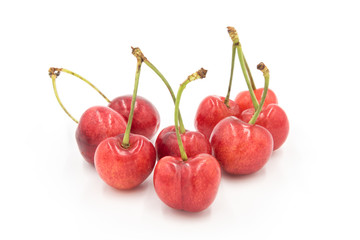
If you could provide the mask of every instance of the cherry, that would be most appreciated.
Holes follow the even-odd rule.
[[[154,178],[153,178],[155,190],[160,199],[167,205],[172,208],[192,212],[199,212],[209,207],[214,200],[216,196],[220,182],[221,176],[221,172],[220,165],[214,157],[208,154],[199,154],[184,161],[179,157],[167,156],[161,159],[157,164],[154,171]]]
[[[250,108],[253,108],[253,104],[251,99],[249,91],[241,91],[236,97],[234,100],[234,101],[240,108],[243,111]],[[267,97],[266,97],[264,105],[264,108],[268,106],[270,104],[277,104],[278,102],[277,98],[275,94],[272,90],[268,89]],[[264,89],[262,88],[255,89],[254,87],[254,93],[257,100],[260,101]]]
[[[287,116],[285,112],[281,107],[276,104],[268,104],[261,112],[257,120],[256,119],[256,124],[262,126],[268,130],[271,134],[273,138],[274,144],[273,150],[280,148],[285,141],[288,135],[289,129],[289,122]],[[255,110],[253,107],[242,112],[240,119],[246,122],[248,122],[254,114]]]
[[[131,189],[142,183],[150,174],[154,168],[156,157],[156,152],[151,142],[145,137],[141,135],[130,134],[128,147],[122,145],[121,143],[124,138],[124,134],[121,134],[115,137],[111,137],[106,139],[100,143],[96,151],[95,158],[95,168],[101,178],[109,185],[117,189]]]
[[[257,66],[264,72],[265,82],[264,93],[259,107],[248,123],[234,117],[228,117],[220,121],[215,127],[211,136],[210,140],[214,155],[225,171],[231,174],[248,174],[256,172],[263,167],[270,157],[273,150],[273,138],[269,131],[263,127],[255,123],[265,101],[269,83],[269,72],[265,65],[262,63]]]
[[[92,107],[85,111],[83,115],[81,116],[80,121],[77,121],[66,109],[63,105],[58,95],[55,80],[59,75],[61,71],[68,73],[77,77],[81,79],[87,83],[91,86],[98,92],[107,100],[106,96],[102,93],[93,85],[84,78],[77,74],[70,71],[66,69],[50,68],[49,71],[49,75],[51,76],[55,95],[60,105],[66,113],[74,122],[79,123],[76,130],[76,140],[80,151],[82,155],[86,161],[92,164],[94,163],[94,157],[95,151],[99,143],[108,137],[112,137],[124,132],[126,127],[126,120],[119,114],[113,110],[107,107],[100,106]]]
[[[133,119],[140,73],[143,60],[138,56],[138,52],[133,49],[133,53],[137,59],[137,65],[135,77],[135,82],[130,111],[125,133],[117,136],[117,137],[108,138],[100,143],[96,150],[95,157],[95,167],[100,177],[109,185],[118,189],[130,189],[135,187],[142,183],[151,173],[155,164],[156,158],[156,152],[154,147],[148,139],[142,135],[130,134],[130,131]]]
[[[228,27],[228,32],[233,42],[233,46],[236,46],[237,51],[239,60],[241,67],[246,83],[248,87],[248,91],[243,91],[239,93],[236,97],[234,101],[238,104],[242,112],[247,109],[253,107],[256,109],[259,107],[258,100],[259,102],[264,91],[263,88],[256,89],[256,87],[246,60],[244,55],[242,49],[236,29],[232,27]],[[264,104],[264,108],[269,104],[273,103],[277,104],[278,102],[277,98],[275,94],[272,90],[268,89],[268,92]]]
[[[101,106],[96,106],[88,109],[84,112],[80,119],[78,126],[76,130],[76,140],[80,151],[85,160],[93,164],[94,162],[94,155],[98,144],[109,137],[113,137],[125,132],[126,126],[126,120],[119,114],[113,110],[109,108]]]
[[[229,116],[233,116],[240,117],[241,110],[237,104],[233,101],[229,99],[231,90],[232,81],[234,65],[235,53],[236,48],[234,44],[232,47],[232,58],[230,79],[228,87],[227,97],[215,96],[216,95],[211,96],[207,96],[200,104],[197,110],[195,117],[195,121],[194,125],[197,130],[202,133],[209,139],[212,131],[216,124],[221,120]]]
[[[187,153],[184,147],[180,134],[178,117],[179,115],[179,105],[182,92],[190,81],[205,77],[206,70],[202,69],[196,73],[188,77],[188,79],[181,84],[176,98],[175,111],[175,127],[177,139],[181,157],[175,156],[166,156],[160,159],[155,168],[153,179],[155,190],[160,199],[166,204],[173,208],[193,212],[201,211],[209,207],[214,200],[216,196],[220,182],[221,176],[221,171],[220,166],[216,159],[209,154],[204,153],[188,158]]]
[[[131,133],[142,135],[150,139],[155,135],[159,128],[160,124],[160,117],[158,112],[154,105],[149,101],[142,97],[138,96],[136,100],[134,112],[133,121],[131,129]],[[131,105],[132,95],[127,95],[125,96],[121,96],[114,99],[110,102],[108,106],[113,109],[125,118],[126,122],[129,116]]]
[[[156,140],[155,146],[158,155],[158,159],[167,156],[181,156],[177,141],[175,126],[168,126],[160,132]],[[206,153],[211,154],[211,147],[209,141],[202,133],[195,131],[191,131],[185,130],[185,132],[181,134],[181,138],[184,145],[185,150],[190,157],[197,155],[201,153]]]
[[[156,140],[155,146],[158,156],[158,160],[166,156],[176,156],[180,157],[181,153],[178,144],[177,136],[176,131],[176,127],[179,123],[178,129],[180,133],[183,145],[189,157],[195,156],[201,153],[206,153],[211,154],[211,147],[208,139],[202,133],[194,131],[189,131],[184,128],[182,120],[175,117],[175,126],[169,126],[162,130],[159,134]],[[206,70],[202,69],[198,71],[202,78],[206,76]]]

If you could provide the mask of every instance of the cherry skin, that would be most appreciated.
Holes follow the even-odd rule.
[[[160,117],[158,112],[154,105],[143,97],[137,96],[135,106],[133,120],[131,128],[131,133],[142,135],[150,139],[155,135],[159,128],[160,124]],[[121,96],[116,98],[110,102],[108,106],[116,111],[125,118],[126,121],[128,121],[129,113],[130,113],[131,105],[132,95],[127,95],[125,96]]]
[[[220,163],[220,164],[227,173],[239,175],[254,173],[263,167],[270,157],[273,150],[273,140],[270,132],[263,127],[255,124],[253,125],[247,123],[235,117],[227,117],[219,122],[214,129],[210,140],[214,156]]]
[[[160,199],[169,206],[176,209],[192,212],[198,212],[207,208],[214,200],[216,196],[220,182],[221,176],[221,172],[220,165],[214,157],[208,154],[199,154],[184,161],[179,157],[167,156],[160,159],[155,168],[153,179],[155,190]]]
[[[176,134],[175,126],[169,126],[161,131],[158,136],[156,140],[155,146],[158,156],[158,160],[166,156],[172,156],[181,157]],[[200,132],[186,130],[185,133],[181,134],[181,139],[188,157],[193,157],[201,153],[206,153],[211,154],[211,146],[208,139]]]
[[[266,108],[262,110],[259,116],[256,121],[256,124],[262,126],[268,130],[272,135],[274,142],[274,146],[273,150],[280,148],[287,138],[289,131],[289,122],[287,116],[285,112],[281,107],[276,104],[269,104]],[[253,107],[242,112],[240,119],[247,123],[252,117],[255,111]]]
[[[80,119],[78,126],[76,130],[76,140],[81,153],[87,162],[94,164],[94,156],[96,149],[100,142],[109,137],[112,137],[125,132],[127,122],[122,116],[113,110],[107,107],[100,106],[96,106],[90,108],[84,112]]]
[[[154,167],[156,159],[156,152],[152,143],[145,137],[141,135],[130,134],[129,147],[127,148],[122,147],[122,142],[124,134],[121,134],[117,136],[108,138],[101,142],[98,147],[95,154],[95,167],[100,177],[109,185],[117,189],[130,189],[135,187],[142,183],[150,174]]]
[[[236,97],[234,101],[236,102],[242,111],[247,110],[245,109],[253,108],[254,107],[251,99],[249,91],[241,91]],[[275,94],[272,90],[268,89],[263,108],[270,104],[277,104],[278,102],[277,98]],[[254,90],[254,93],[258,102],[260,102],[262,94],[264,89],[263,88],[259,88]]]
[[[220,96],[208,96],[201,102],[196,113],[195,120],[195,127],[198,131],[202,133],[209,139],[213,129],[218,122],[223,119],[229,116],[233,116],[240,117],[241,111],[239,107],[234,101],[230,100],[228,103],[229,107],[226,106],[224,102],[225,98]]]

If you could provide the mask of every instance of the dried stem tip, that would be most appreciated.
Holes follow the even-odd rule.
[[[58,68],[50,67],[49,70],[49,76],[51,77],[55,75],[57,77],[59,76],[62,69],[63,68]]]
[[[141,48],[135,47],[136,48],[132,47],[131,46],[132,50],[132,54],[137,58],[139,58],[143,61],[146,61],[147,59],[144,55],[140,49]]]
[[[261,62],[257,65],[257,69],[261,71],[265,74],[265,73],[269,73],[269,70],[263,62]]]
[[[240,45],[239,39],[236,29],[233,27],[229,27],[231,26],[227,27],[228,31],[229,34],[232,40],[235,45]]]
[[[191,75],[189,75],[187,79],[183,82],[187,82],[196,81],[194,80],[205,78],[207,73],[207,70],[206,70],[202,68],[201,69]]]
[[[206,77],[207,71],[206,69],[202,68],[201,69],[197,71],[197,73],[200,77],[201,79]]]

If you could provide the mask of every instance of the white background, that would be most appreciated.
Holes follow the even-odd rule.
[[[359,86],[359,7],[356,1],[216,1],[133,1],[127,4],[116,1],[1,1],[0,6],[0,56],[1,102],[0,229],[0,239],[216,239],[220,238],[249,239],[359,239],[359,190],[360,176],[358,99]],[[187,129],[194,130],[193,120],[198,105],[203,98],[211,94],[225,95],[230,71],[231,41],[226,30],[226,26],[234,26],[238,31],[244,51],[258,86],[263,84],[262,74],[255,67],[261,60],[269,67],[271,75],[270,88],[276,92],[281,106],[287,112],[290,122],[290,135],[282,148],[275,152],[265,167],[256,174],[239,177],[223,176],[216,200],[206,211],[194,214],[171,209],[161,202],[155,193],[152,183],[152,175],[139,187],[130,191],[117,191],[106,185],[98,176],[94,168],[85,162],[78,151],[74,136],[76,125],[63,112],[56,101],[47,71],[50,66],[67,68],[89,79],[110,98],[132,93],[136,62],[129,46],[139,46],[145,55],[165,76],[175,89],[190,74],[203,67],[209,70],[206,79],[189,84],[183,95],[181,109]],[[83,82],[63,73],[57,81],[60,96],[71,113],[78,118],[90,106],[107,104],[100,96]],[[173,106],[170,96],[160,80],[147,66],[143,64],[138,95],[146,97],[156,106],[161,115],[161,129],[173,123]],[[237,58],[231,98],[246,88]]]

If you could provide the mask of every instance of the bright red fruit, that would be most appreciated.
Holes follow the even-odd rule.
[[[161,131],[158,136],[156,140],[155,146],[158,156],[158,160],[166,156],[174,156],[181,157],[176,134],[175,126],[169,126]],[[200,132],[186,130],[185,133],[181,134],[181,139],[188,157],[193,157],[201,153],[206,153],[211,154],[211,146],[208,139]]]
[[[273,150],[273,139],[269,131],[263,127],[255,124],[253,125],[247,123],[235,117],[227,117],[219,122],[215,127],[211,136],[210,142],[213,150],[213,154],[225,171],[231,174],[248,174],[253,173],[262,168],[269,159]]]
[[[253,108],[254,107],[251,99],[249,91],[241,91],[236,97],[234,101],[236,102],[242,111],[247,110],[245,109]],[[275,94],[272,90],[268,89],[263,108],[270,104],[277,104],[278,102],[277,98]],[[254,93],[259,103],[264,89],[263,88],[259,88],[254,90]]]
[[[133,120],[131,128],[131,133],[142,135],[150,139],[153,137],[159,128],[160,122],[160,117],[158,112],[154,105],[143,97],[137,96],[136,100],[135,105]],[[125,118],[126,122],[128,119],[131,107],[132,95],[127,95],[125,96],[121,96],[116,98],[110,102],[108,106],[113,109]]]
[[[119,114],[113,110],[107,107],[100,106],[96,106],[90,108],[84,112],[80,119],[76,132],[76,140],[81,153],[85,160],[90,163],[94,164],[94,157],[95,151],[99,143],[108,137],[112,137],[125,132],[126,126],[126,120]]]
[[[207,70],[202,68],[187,78],[180,86],[177,95],[175,105],[175,127],[169,127],[162,131],[159,136],[162,143],[171,143],[176,141],[178,145],[171,145],[169,150],[181,156],[182,157],[172,156],[166,156],[160,159],[155,168],[153,181],[156,192],[159,197],[164,203],[173,208],[193,212],[201,211],[207,208],[215,199],[219,185],[221,176],[221,170],[218,162],[214,157],[206,153],[202,153],[192,157],[188,157],[188,155],[195,153],[199,146],[195,136],[200,135],[207,143],[208,141],[203,134],[195,132],[186,132],[183,127],[183,134],[180,134],[179,119],[179,107],[181,95],[187,84],[192,81],[206,76]],[[175,130],[176,136],[171,132]]]
[[[131,189],[142,183],[151,173],[154,167],[156,159],[156,152],[154,147],[148,139],[142,135],[130,134],[130,144],[128,148],[121,147],[124,134],[119,135],[119,136],[108,138],[100,143],[95,154],[95,167],[100,177],[109,185],[118,189]]]
[[[144,136],[135,134],[130,134],[136,103],[137,93],[141,68],[143,60],[139,55],[139,51],[133,48],[133,53],[137,59],[137,63],[134,88],[133,94],[130,105],[129,117],[125,131],[125,133],[117,136],[117,137],[108,138],[101,142],[98,147],[95,154],[95,167],[100,177],[109,185],[118,189],[130,189],[135,187],[142,183],[149,175],[152,171],[156,160],[156,152],[154,147],[150,140]]]
[[[216,196],[220,182],[221,176],[221,170],[219,164],[215,158],[208,154],[201,154],[190,158],[187,161],[183,161],[180,157],[167,156],[159,160],[155,168],[153,180],[156,193],[162,201],[172,208],[193,212],[198,212],[207,208],[214,200]]]
[[[279,149],[285,141],[288,135],[289,129],[289,122],[286,114],[284,110],[276,104],[270,104],[262,110],[259,116],[256,121],[256,124],[262,126],[268,130],[272,135],[274,142],[274,146],[273,150]],[[256,109],[252,108],[246,110],[242,112],[240,119],[246,122],[250,121]]]
[[[195,127],[198,131],[202,133],[209,139],[213,129],[218,122],[223,119],[229,116],[233,116],[240,117],[241,111],[243,111],[239,107],[234,101],[230,100],[228,103],[229,107],[225,105],[224,100],[225,102],[225,97],[217,96],[208,96],[201,102],[196,113],[195,120]]]

